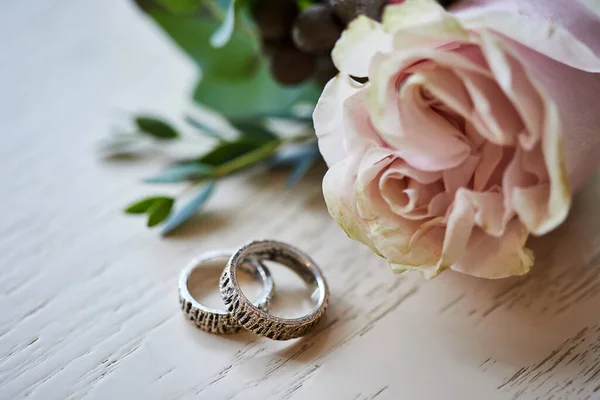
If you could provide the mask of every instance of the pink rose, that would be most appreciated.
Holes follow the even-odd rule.
[[[535,258],[525,244],[529,234],[542,235],[557,227],[567,216],[572,194],[592,174],[600,159],[600,16],[576,0],[462,0],[448,13],[433,0],[407,0],[401,4],[386,6],[381,24],[362,16],[353,21],[341,37],[332,54],[340,74],[326,85],[313,116],[321,151],[330,168],[322,185],[329,212],[350,237],[364,243],[389,262],[394,271],[417,270],[429,278],[448,268],[479,277],[498,278],[528,273]],[[364,85],[351,80],[350,76],[370,78]]]

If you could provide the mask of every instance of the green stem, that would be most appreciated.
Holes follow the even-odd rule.
[[[263,160],[273,155],[283,142],[284,141],[278,139],[267,143],[260,147],[223,164],[216,168],[216,176],[220,177],[231,174],[251,165]]]
[[[307,142],[316,141],[316,137],[314,131],[311,131],[311,133],[292,137],[283,139],[284,143],[289,144],[298,144]]]

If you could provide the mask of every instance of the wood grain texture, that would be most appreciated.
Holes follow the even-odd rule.
[[[126,1],[34,0],[0,3],[0,36],[2,43],[0,70],[0,119],[4,135],[0,151],[0,204],[3,211],[0,236],[0,399],[186,399],[190,398],[227,399],[600,399],[600,364],[600,179],[596,179],[577,197],[569,220],[551,235],[530,240],[538,258],[531,275],[498,281],[485,281],[448,272],[429,282],[415,274],[393,275],[385,263],[363,246],[349,240],[326,213],[320,190],[320,169],[289,191],[284,190],[285,171],[236,177],[219,186],[205,213],[197,217],[171,238],[162,240],[156,232],[145,229],[141,220],[122,216],[120,206],[147,193],[177,193],[181,187],[150,187],[136,183],[169,161],[161,151],[135,161],[104,162],[94,156],[94,146],[119,122],[132,112],[151,111],[177,118],[190,109],[185,97],[196,75],[193,66]],[[322,268],[330,286],[331,300],[327,313],[309,336],[288,342],[275,342],[246,333],[222,337],[201,332],[185,319],[177,304],[177,280],[180,269],[194,256],[205,250],[234,247],[261,237],[287,241],[309,253]],[[189,142],[189,151],[199,151],[205,144]],[[277,287],[286,291],[285,278]]]

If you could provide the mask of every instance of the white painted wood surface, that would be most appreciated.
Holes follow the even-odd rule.
[[[77,399],[272,399],[600,399],[600,178],[579,195],[567,224],[547,237],[531,241],[538,258],[533,272],[527,277],[488,282],[449,272],[430,282],[413,273],[395,277],[380,259],[342,233],[327,214],[320,192],[320,170],[289,191],[283,189],[284,173],[235,178],[220,187],[205,213],[167,241],[145,228],[141,219],[123,217],[121,206],[142,195],[163,190],[139,184],[139,179],[159,169],[165,158],[161,154],[134,162],[103,162],[94,155],[94,147],[125,114],[146,110],[178,118],[189,106],[185,97],[196,75],[193,67],[163,36],[126,1],[34,0],[0,2],[0,119],[2,128],[0,183],[0,399]],[[244,334],[224,338],[199,331],[182,317],[177,305],[176,284],[180,268],[196,253],[213,248],[234,247],[252,239],[267,237],[288,241],[309,252],[323,268],[332,290],[331,306],[324,321],[313,334],[300,340],[278,343]]]

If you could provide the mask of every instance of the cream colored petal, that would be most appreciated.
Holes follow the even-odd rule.
[[[461,80],[469,94],[474,108],[472,114],[466,117],[478,128],[479,133],[483,135],[489,141],[498,145],[504,146],[513,145],[516,141],[518,136],[524,129],[521,119],[511,103],[507,98],[503,91],[494,80],[476,73],[466,71],[456,70],[455,72]]]
[[[565,29],[559,26],[543,20],[530,18],[526,19],[504,11],[488,10],[483,9],[479,14],[462,13],[458,17],[465,28],[478,31],[489,30],[500,33],[511,39],[548,57],[580,70],[591,72],[600,72],[600,56],[594,53],[591,49]]]
[[[462,187],[466,187],[471,180],[479,162],[481,156],[477,155],[471,154],[465,160],[462,164],[454,168],[443,171],[443,179],[446,192],[452,195]]]
[[[458,131],[454,125],[425,104],[421,104],[421,90],[426,81],[423,75],[431,68],[438,66],[477,72],[485,76],[492,76],[487,70],[459,54],[427,49],[416,49],[400,54],[394,54],[390,56],[377,56],[372,64],[371,79],[367,92],[367,105],[373,126],[385,141],[397,150],[405,152],[401,156],[411,165],[422,170],[432,171],[452,168],[461,164],[470,151],[470,146],[465,143],[462,133]],[[400,71],[406,70],[419,61],[418,67],[424,70],[415,72],[408,79]],[[400,90],[400,100],[398,96],[399,81],[402,86]]]
[[[371,223],[371,236],[376,242],[376,244],[382,255],[386,258],[394,272],[403,272],[407,270],[413,270],[421,272],[426,278],[430,278],[436,275],[440,272],[437,265],[441,253],[443,238],[443,228],[439,227],[434,227],[428,230],[413,243],[412,243],[409,249],[410,237],[418,230],[421,225],[420,223],[414,224],[413,221],[399,220],[397,225],[381,223],[376,224]]]
[[[342,160],[347,154],[347,148],[345,144],[345,129],[344,106],[345,100],[363,88],[347,76],[340,74],[327,83],[320,97],[313,113],[313,121],[318,141],[320,151],[328,165],[330,166]]]
[[[442,176],[442,172],[434,172],[422,171],[418,169],[412,167],[402,160],[397,152],[393,151],[392,150],[392,154],[397,157],[389,167],[385,173],[389,175],[404,176],[409,177],[414,180],[423,184],[430,184],[439,180]]]
[[[468,40],[468,32],[463,28],[458,20],[453,16],[445,11],[443,7],[435,0],[406,0],[402,3],[397,5],[390,5],[385,7],[382,18],[382,24],[385,31],[391,33],[396,34],[397,39],[405,43],[410,45],[411,41],[403,39],[403,36],[410,36],[410,39],[418,39],[422,40],[435,39],[446,41]]]
[[[519,136],[519,143],[526,149],[532,149],[540,139],[543,128],[544,111],[543,100],[540,96],[522,63],[509,54],[510,50],[504,42],[489,32],[482,32],[480,37],[481,41],[481,47],[487,59],[491,70],[507,98],[512,102],[514,109],[519,116],[525,128]]]
[[[504,219],[504,210],[502,194],[497,192],[475,192],[462,188],[456,194],[455,199],[448,217],[442,256],[440,263],[441,267],[447,267],[452,265],[463,257],[471,237],[474,228],[479,228],[487,235],[494,237],[502,237],[505,233],[506,223]]]
[[[483,191],[485,190],[492,175],[500,163],[503,157],[503,148],[490,142],[485,142],[481,147],[481,160],[477,167],[474,175],[473,188],[477,191]]]
[[[332,59],[338,70],[349,75],[360,77],[365,77],[368,75],[369,65],[374,55],[379,52],[389,52],[392,48],[392,36],[383,31],[381,24],[362,15],[360,15],[348,25],[346,29],[338,40],[332,52]]]
[[[446,119],[422,101],[421,86],[417,76],[413,74],[401,89],[399,99],[395,86],[395,80],[393,76],[379,76],[373,78],[373,85],[383,85],[385,92],[383,96],[385,100],[381,101],[371,92],[372,86],[368,87],[368,106],[370,110],[371,122],[381,136],[407,163],[416,168],[425,171],[438,171],[459,165],[470,152],[469,146],[465,144],[460,132]],[[384,80],[383,84],[377,80]]]
[[[506,197],[512,201],[512,206],[531,233],[539,235],[549,232],[565,220],[570,207],[571,195],[562,147],[562,125],[556,104],[546,91],[518,62],[513,50],[501,40],[490,34],[482,34],[483,47],[492,71],[520,114],[530,136],[520,138],[520,145],[527,149],[533,149],[535,143],[541,141],[542,150],[550,184],[545,201],[541,198],[544,188],[513,191]],[[521,188],[528,188],[531,186],[516,184]]]
[[[356,206],[356,198],[354,190],[354,181],[360,158],[350,157],[337,163],[330,168],[323,179],[323,194],[330,214],[351,239],[360,241],[369,247],[376,253],[379,252],[373,245],[369,237],[367,223],[360,218]]]
[[[524,246],[528,237],[528,231],[517,219],[513,219],[509,224],[504,235],[498,238],[493,237],[478,229],[474,229],[462,258],[455,263],[451,268],[456,271],[478,277],[490,279],[496,279],[522,275],[528,272],[534,264],[534,254]]]
[[[387,148],[388,146],[376,131],[371,121],[369,112],[366,107],[367,92],[366,88],[357,92],[344,101],[343,112],[345,135],[345,145],[349,152],[365,152],[370,148]]]

